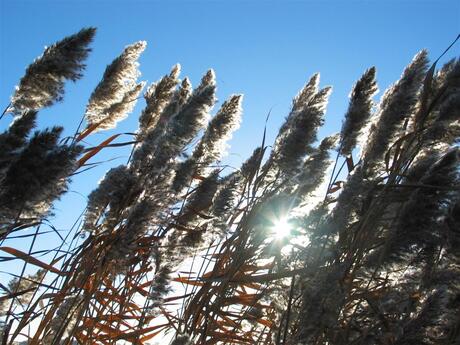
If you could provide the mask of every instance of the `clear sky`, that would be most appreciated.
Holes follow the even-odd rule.
[[[220,103],[232,93],[244,93],[244,113],[242,126],[231,142],[230,155],[226,162],[236,165],[260,143],[266,114],[271,110],[271,117],[268,126],[268,143],[272,142],[279,126],[289,110],[291,99],[313,73],[321,72],[321,86],[332,85],[333,91],[327,111],[326,124],[320,133],[324,135],[338,131],[347,105],[350,88],[365,69],[373,65],[377,66],[379,87],[382,91],[399,77],[404,67],[420,49],[427,48],[433,60],[450,44],[460,31],[460,4],[459,0],[303,1],[148,1],[93,0],[88,1],[0,0],[0,105],[4,109],[26,66],[43,51],[43,47],[77,31],[84,26],[96,26],[98,30],[84,78],[78,82],[67,86],[64,102],[42,112],[39,117],[41,126],[56,124],[65,125],[67,135],[73,134],[84,110],[89,95],[100,79],[105,68],[121,51],[125,45],[141,40],[148,41],[148,47],[140,59],[143,80],[153,82],[168,72],[173,63],[181,63],[184,76],[189,76],[196,86],[202,74],[210,67],[216,70]],[[70,193],[57,206],[55,224],[62,228],[67,227],[83,209],[86,195],[96,186],[97,182],[112,165],[127,162],[127,150],[108,149],[97,160],[121,157],[75,178]],[[135,131],[142,102],[133,114],[113,131],[96,134],[89,139],[90,144],[97,144],[113,133]],[[456,44],[443,61],[459,55],[460,45]],[[10,122],[5,118],[0,121],[0,129],[4,129]]]

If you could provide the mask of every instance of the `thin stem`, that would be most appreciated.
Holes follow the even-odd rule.
[[[5,108],[0,116],[0,121],[3,117],[8,111],[11,105],[11,103],[9,103],[6,108]]]

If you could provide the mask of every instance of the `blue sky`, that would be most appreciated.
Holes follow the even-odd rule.
[[[291,99],[314,72],[321,72],[321,86],[332,85],[333,91],[327,111],[326,124],[319,134],[324,135],[339,131],[352,85],[365,69],[373,65],[377,67],[380,95],[387,86],[398,79],[404,67],[420,49],[427,48],[433,61],[460,32],[460,2],[443,0],[392,1],[147,1],[93,0],[89,1],[1,0],[0,15],[0,105],[4,109],[26,66],[43,51],[43,47],[77,31],[84,26],[96,26],[98,30],[84,78],[78,82],[67,86],[64,102],[40,113],[40,126],[60,124],[65,126],[67,134],[72,134],[81,118],[89,95],[100,79],[105,68],[121,51],[125,45],[141,40],[148,41],[148,47],[140,60],[143,81],[153,82],[169,71],[170,67],[178,61],[182,66],[182,75],[190,77],[194,85],[198,84],[200,77],[210,66],[216,70],[220,103],[232,93],[245,94],[242,128],[233,136],[229,157],[224,161],[235,166],[260,143],[266,114],[271,110],[271,117],[268,126],[268,143],[272,142],[281,123],[289,110]],[[56,207],[55,225],[61,228],[67,228],[83,208],[86,196],[110,167],[126,162],[128,150],[107,149],[97,160],[120,157],[87,173],[75,177],[70,192]],[[112,131],[94,135],[88,140],[90,145],[99,143],[113,133],[135,131],[142,103],[140,103],[133,114]],[[458,43],[442,61],[460,55]],[[5,118],[0,121],[0,129],[4,129],[9,123]]]

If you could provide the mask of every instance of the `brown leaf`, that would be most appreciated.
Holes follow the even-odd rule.
[[[63,272],[54,267],[39,260],[35,258],[28,254],[16,249],[9,247],[0,247],[0,251],[1,250],[22,260],[33,265],[37,266],[59,275],[65,275],[67,274]]]

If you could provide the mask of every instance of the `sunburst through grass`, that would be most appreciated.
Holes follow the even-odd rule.
[[[144,41],[129,46],[109,65],[87,106],[85,129],[75,131],[71,146],[59,140],[62,128],[31,132],[36,126],[37,110],[63,99],[63,79],[79,79],[94,31],[91,27],[52,46],[29,67],[5,112],[17,117],[0,137],[0,263],[23,259],[23,271],[8,284],[0,284],[0,337],[2,344],[13,345],[24,339],[29,344],[147,344],[156,337],[162,345],[173,331],[171,345],[240,344],[354,344],[385,343],[412,344],[459,343],[460,248],[460,177],[459,120],[460,59],[453,59],[436,72],[437,59],[429,70],[427,51],[420,52],[375,108],[373,98],[377,89],[375,68],[369,68],[354,86],[341,134],[318,140],[331,87],[320,88],[319,74],[313,75],[293,100],[292,108],[271,147],[264,140],[242,166],[229,174],[220,161],[232,132],[239,126],[242,109],[242,95],[231,95],[212,117],[211,111],[216,101],[216,76],[210,69],[194,90],[187,77],[180,82],[178,65],[167,75],[148,87],[138,130],[134,141],[114,142],[122,133],[113,135],[95,147],[85,148],[83,139],[97,131],[111,128],[129,112],[144,84],[139,82],[138,57],[145,47]],[[39,255],[35,242],[47,226],[59,234],[49,222],[53,201],[65,192],[69,178],[95,166],[94,158],[103,148],[134,145],[128,163],[111,169],[89,197],[85,212],[63,239],[52,260]],[[27,253],[2,244],[5,240],[33,236]],[[82,233],[91,234],[83,243],[67,240]],[[25,266],[37,266],[41,270],[29,276]],[[320,200],[314,193],[329,181]],[[21,231],[35,227],[34,236]],[[335,161],[330,160],[333,149],[337,152]],[[356,154],[359,143],[362,155]]]

